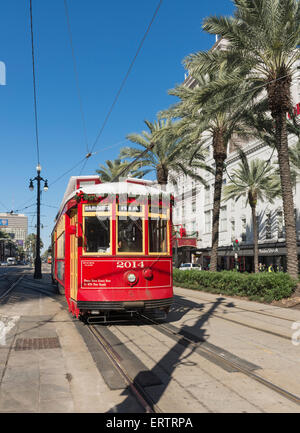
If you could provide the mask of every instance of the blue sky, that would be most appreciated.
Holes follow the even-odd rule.
[[[183,58],[192,52],[209,49],[215,41],[214,36],[204,33],[201,29],[202,19],[210,15],[232,15],[233,5],[230,0],[216,0],[212,2],[197,0],[164,0],[115,107],[94,149],[97,153],[88,160],[81,175],[94,174],[99,164],[117,157],[128,133],[140,132],[145,128],[144,119],[155,121],[157,112],[168,107],[175,102],[175,98],[168,95],[168,90],[184,80]],[[40,161],[42,168],[41,176],[48,179],[50,189],[42,194],[41,221],[42,225],[41,236],[46,248],[50,245],[50,238],[55,216],[70,176],[80,174],[83,163],[56,182],[59,177],[74,166],[85,156],[87,147],[81,117],[64,5],[64,0],[32,0],[35,50]],[[96,0],[67,0],[89,147],[91,148],[158,4],[159,0],[118,0],[107,2]],[[0,60],[6,64],[6,86],[0,86],[0,101],[1,183],[0,212],[13,210],[29,215],[29,233],[35,232],[36,216],[36,193],[29,190],[29,179],[36,175],[37,156],[34,117],[30,28],[29,0],[12,0],[1,3],[0,32],[1,41]]]

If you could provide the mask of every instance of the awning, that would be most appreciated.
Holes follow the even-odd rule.
[[[176,240],[177,242],[177,248],[183,247],[188,246],[186,247],[191,247],[196,248],[197,244],[197,238],[183,238],[185,237],[181,238],[173,239],[173,248],[176,248]]]

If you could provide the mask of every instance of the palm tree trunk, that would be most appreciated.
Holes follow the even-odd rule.
[[[290,169],[288,148],[288,144],[286,124],[286,116],[285,112],[281,112],[275,117],[276,137],[276,144],[278,155],[280,173],[282,193],[284,215],[286,239],[287,257],[287,271],[291,277],[298,279],[298,268],[297,245],[296,230],[293,194]]]
[[[169,170],[168,169],[165,165],[161,164],[158,164],[156,168],[157,180],[158,184],[162,185],[166,185],[168,181],[168,174]]]
[[[213,209],[212,228],[212,244],[210,266],[210,271],[217,271],[218,246],[219,234],[219,221],[220,211],[221,197],[223,176],[224,162],[226,155],[222,154],[214,156],[216,165],[215,177],[214,190]]]
[[[256,216],[256,205],[254,204],[250,204],[251,208],[252,215],[253,235],[253,240],[254,260],[254,272],[257,273],[258,273],[258,234]]]

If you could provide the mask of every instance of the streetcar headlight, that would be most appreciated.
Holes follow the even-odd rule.
[[[130,283],[134,283],[136,281],[136,277],[135,274],[131,273],[129,273],[127,277],[127,278]]]

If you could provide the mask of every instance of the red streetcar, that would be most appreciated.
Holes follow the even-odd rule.
[[[52,279],[57,282],[60,293],[64,293],[70,310],[77,318],[85,320],[109,321],[114,312],[128,312],[147,311],[157,309],[168,312],[173,299],[171,227],[172,203],[170,194],[161,191],[145,181],[129,179],[123,182],[109,183],[100,183],[98,177],[81,176],[71,177],[60,208],[52,235]]]

